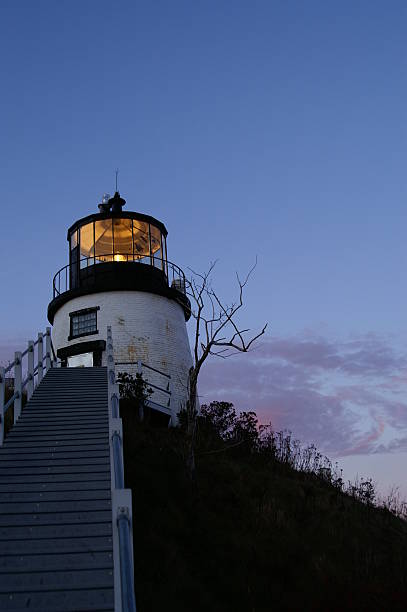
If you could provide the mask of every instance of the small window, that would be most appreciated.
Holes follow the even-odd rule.
[[[99,307],[82,310],[70,313],[70,335],[68,340],[79,337],[98,333],[97,324],[97,311]]]

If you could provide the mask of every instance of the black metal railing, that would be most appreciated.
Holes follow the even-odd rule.
[[[101,264],[114,262],[119,264],[124,262],[127,263],[149,265],[157,269],[162,271],[168,285],[186,295],[186,283],[185,274],[179,266],[162,258],[148,255],[135,255],[124,253],[116,253],[83,258],[75,264],[72,263],[65,266],[56,273],[53,279],[53,299],[73,288],[80,286],[80,271]],[[74,277],[77,280],[79,275],[79,280],[73,281]]]

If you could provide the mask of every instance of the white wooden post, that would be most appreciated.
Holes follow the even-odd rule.
[[[43,377],[43,335],[42,333],[38,333],[38,384],[40,383]]]
[[[14,401],[14,423],[16,423],[21,414],[22,400],[22,356],[21,352],[15,352],[14,380],[14,393],[18,394],[16,399]]]
[[[111,400],[111,396],[115,393],[116,385],[116,380],[115,367],[113,347],[113,341],[112,337],[111,326],[107,326],[106,354],[106,362],[108,373],[108,387],[109,403]]]
[[[0,366],[0,445],[2,445],[4,441],[4,422],[5,414],[4,410],[5,398],[5,368]]]
[[[27,385],[27,400],[31,399],[34,389],[34,341],[28,341],[28,369],[27,374],[29,378]]]
[[[51,328],[47,326],[46,331],[46,356],[45,354],[46,360],[46,373],[51,367]]]

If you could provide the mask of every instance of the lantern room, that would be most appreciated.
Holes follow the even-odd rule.
[[[68,239],[70,251],[69,260],[72,268],[79,262],[79,269],[106,262],[138,262],[148,264],[165,271],[167,259],[166,240],[167,232],[163,224],[149,216],[132,212],[122,212],[120,213],[103,213],[89,216],[76,222],[68,231]]]
[[[132,290],[147,291],[175,299],[181,303],[184,309],[186,320],[190,315],[190,305],[186,293],[184,273],[179,267],[167,260],[167,231],[163,223],[151,216],[136,212],[122,210],[125,201],[117,191],[113,197],[105,196],[99,206],[99,213],[89,215],[75,222],[68,230],[67,238],[69,247],[69,264],[60,269],[55,275],[53,283],[53,300],[49,303],[48,318],[52,324],[55,312],[66,300],[83,293],[117,290]]]

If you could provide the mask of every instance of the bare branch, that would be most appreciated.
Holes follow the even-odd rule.
[[[202,366],[209,355],[225,357],[238,352],[247,352],[256,340],[265,333],[267,325],[257,334],[250,338],[245,338],[250,329],[241,329],[235,320],[238,313],[242,308],[244,303],[244,290],[257,265],[257,256],[256,261],[242,280],[237,272],[236,274],[238,289],[238,300],[226,305],[211,286],[211,274],[217,262],[212,262],[207,273],[198,273],[190,268],[193,276],[189,284],[189,289],[188,293],[194,304],[193,315],[195,322],[194,357],[193,375],[196,380]],[[230,329],[230,335],[223,333],[226,329]]]
[[[241,329],[236,320],[238,314],[244,303],[244,290],[257,264],[257,256],[255,262],[242,281],[236,272],[238,288],[238,298],[230,304],[224,303],[212,287],[211,282],[211,274],[217,262],[212,262],[207,272],[202,274],[188,268],[193,275],[187,285],[187,293],[191,300],[191,313],[195,322],[193,348],[193,364],[189,371],[188,384],[188,400],[185,405],[188,439],[187,465],[192,478],[195,462],[194,453],[197,424],[197,384],[200,371],[207,358],[211,356],[225,359],[235,354],[249,351],[250,347],[266,332],[267,324],[254,336],[246,338],[251,329]]]

